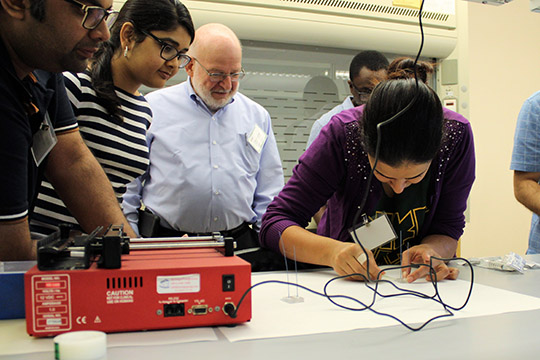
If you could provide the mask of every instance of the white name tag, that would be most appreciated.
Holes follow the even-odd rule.
[[[353,231],[350,231],[351,236],[355,242],[360,241],[361,243],[366,249],[373,250],[397,238],[395,231],[387,215],[383,213],[383,215],[370,222],[361,225]]]
[[[256,124],[252,131],[247,137],[247,142],[260,154],[267,138],[269,136],[257,125]]]
[[[31,150],[36,166],[39,166],[52,149],[57,143],[57,138],[48,113],[46,113],[43,121],[40,125],[40,127],[37,132],[33,136],[33,142]]]

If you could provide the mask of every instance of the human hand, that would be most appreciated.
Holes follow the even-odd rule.
[[[424,264],[429,265],[431,256],[442,257],[430,246],[426,244],[422,244],[413,247],[405,251],[402,256],[401,266],[408,266],[412,264]],[[432,266],[436,273],[436,281],[447,279],[456,280],[459,274],[459,269],[448,267],[442,260],[433,259]],[[430,271],[429,266],[420,266],[418,269],[411,273],[411,268],[407,267],[402,270],[403,278],[406,278],[408,283],[411,283],[421,277],[425,276],[426,281],[431,281]]]
[[[331,265],[340,276],[356,273],[361,274],[367,277],[367,268],[368,263],[367,259],[369,258],[369,279],[376,279],[378,275],[382,275],[381,270],[376,263],[372,252],[368,249],[366,249],[368,257],[366,255],[360,246],[354,243],[350,243],[336,242],[335,248],[331,258]],[[352,276],[347,279],[360,280],[365,280],[362,276]]]

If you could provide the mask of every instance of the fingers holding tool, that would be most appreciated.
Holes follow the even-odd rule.
[[[360,248],[361,252],[356,258],[356,262],[360,265],[362,270],[361,274],[367,274],[369,270],[369,275],[368,280],[372,280],[380,278],[384,274],[379,267],[376,262],[372,252],[369,250],[364,251]],[[369,258],[369,263],[368,261]]]
[[[371,280],[375,279],[381,270],[377,265],[371,251],[367,250],[368,255],[367,257],[359,245],[352,243],[341,243],[336,248],[335,253],[333,256],[332,266],[337,273],[341,276],[351,274],[361,274],[367,277],[367,260],[369,255],[369,279]],[[352,276],[348,279],[355,280],[366,280],[361,276]]]

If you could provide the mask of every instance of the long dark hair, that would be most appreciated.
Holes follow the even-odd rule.
[[[92,63],[91,72],[92,83],[98,97],[104,100],[104,106],[114,121],[122,121],[119,111],[120,101],[115,93],[111,67],[111,60],[116,53],[121,51],[120,31],[124,23],[130,22],[134,25],[137,44],[145,39],[145,35],[141,31],[151,32],[156,30],[161,31],[170,31],[181,25],[187,31],[193,41],[195,34],[194,26],[188,9],[178,0],[154,0],[150,3],[146,0],[127,0],[120,11],[118,18],[111,30],[110,40],[101,43]]]
[[[441,102],[435,92],[423,82],[418,81],[418,98],[409,110],[394,121],[382,126],[381,133],[379,160],[391,166],[399,166],[407,162],[419,164],[431,161],[439,150],[443,134],[443,115]],[[364,109],[363,118],[364,146],[369,155],[374,156],[377,143],[377,124],[387,120],[406,106],[414,96],[416,85],[414,79],[397,79],[379,83],[372,92],[371,96]]]

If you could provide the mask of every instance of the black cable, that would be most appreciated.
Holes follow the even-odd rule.
[[[408,295],[434,300],[444,306],[456,311],[462,309],[468,301],[471,295],[474,281],[474,273],[472,270],[472,266],[469,261],[463,258],[453,258],[449,259],[445,258],[440,258],[433,256],[433,259],[442,261],[457,260],[462,260],[467,263],[471,270],[471,280],[470,278],[471,285],[466,299],[463,305],[456,307],[451,306],[447,304],[441,299],[436,279],[436,272],[432,265],[432,261],[430,259],[430,264],[413,264],[406,266],[399,266],[389,267],[381,271],[387,271],[407,268],[411,268],[414,266],[429,268],[430,281],[434,288],[435,294],[430,296],[420,292],[401,288],[391,281],[383,279],[375,281],[375,287],[371,287],[370,283],[366,282],[365,286],[372,290],[374,294],[384,298],[394,297]],[[403,292],[396,294],[383,294],[378,291],[378,283],[387,283],[392,285],[397,290]],[[331,279],[327,284],[327,287],[332,282],[336,280],[346,278],[352,276],[361,276],[365,279],[367,278],[360,274],[348,274]],[[325,294],[327,294],[326,287],[325,288]],[[351,308],[348,310],[357,310],[352,308]],[[340,303],[335,305],[340,306]]]
[[[377,137],[374,161],[374,163],[372,167],[367,180],[366,189],[357,211],[353,219],[352,226],[353,230],[352,235],[353,240],[359,245],[366,256],[366,270],[367,278],[370,279],[369,270],[369,257],[366,250],[358,238],[355,231],[358,224],[358,219],[367,201],[370,187],[374,172],[378,163],[381,140],[381,127],[391,123],[400,117],[410,109],[418,99],[419,94],[418,87],[418,76],[416,68],[424,45],[424,34],[422,20],[422,13],[424,2],[424,0],[422,0],[419,10],[419,24],[421,36],[421,43],[413,65],[413,70],[415,82],[415,94],[409,103],[397,113],[388,119],[377,124]],[[368,217],[364,212],[364,218]]]
[[[414,290],[402,289],[389,280],[375,280],[375,287],[372,287],[365,275],[360,273],[350,274],[334,277],[325,283],[323,293],[319,292],[302,285],[285,281],[275,280],[267,280],[253,285],[248,288],[241,297],[234,311],[228,314],[232,318],[236,318],[238,312],[246,297],[255,287],[266,284],[273,283],[296,286],[309,292],[327,298],[332,304],[343,309],[351,311],[361,311],[368,310],[378,315],[385,316],[393,319],[411,331],[419,331],[434,320],[445,317],[454,316],[454,314],[451,310],[458,311],[464,308],[467,304],[471,296],[474,282],[474,274],[472,265],[466,258],[440,258],[432,256],[429,264],[413,264],[405,266],[399,266],[387,268],[386,270],[392,270],[422,266],[429,268],[430,279],[434,289],[434,295],[428,295]],[[401,296],[414,296],[419,298],[433,301],[441,305],[446,313],[438,315],[429,319],[417,327],[410,326],[395,316],[375,310],[372,306],[375,304],[377,295],[383,298],[387,298]],[[471,274],[469,291],[463,305],[455,307],[445,303],[442,299],[439,290],[432,258],[439,261],[462,260],[468,265]],[[345,295],[330,295],[327,290],[331,282],[353,276],[360,276],[365,280],[364,285],[369,289],[373,291],[373,297],[369,305],[353,297]],[[379,283],[389,283],[397,290],[402,292],[395,294],[381,294],[378,289]],[[354,308],[337,303],[334,299],[345,299],[360,304],[361,308]]]
[[[399,296],[405,296],[410,295],[434,301],[439,303],[440,302],[429,296],[419,292],[406,290],[402,289],[404,292],[400,294],[396,294],[386,295],[379,293],[377,289],[380,282],[386,282],[391,284],[398,289],[398,287],[390,281],[384,280],[378,280],[374,289],[369,286],[367,282],[365,283],[367,287],[374,291],[373,299],[371,305],[365,305],[360,300],[354,300],[365,307],[356,309],[344,306],[333,301],[331,295],[327,298],[338,307],[353,311],[362,311],[368,309],[378,315],[388,317],[395,320],[408,329],[412,331],[419,331],[431,322],[437,319],[454,315],[443,302],[442,306],[446,313],[432,317],[417,327],[409,325],[397,317],[393,315],[375,310],[371,307],[375,304],[376,296],[378,295],[384,298]],[[325,294],[327,285],[329,285],[330,281],[325,286]],[[471,284],[471,290],[472,288],[472,282]],[[427,266],[426,264],[421,264]]]

